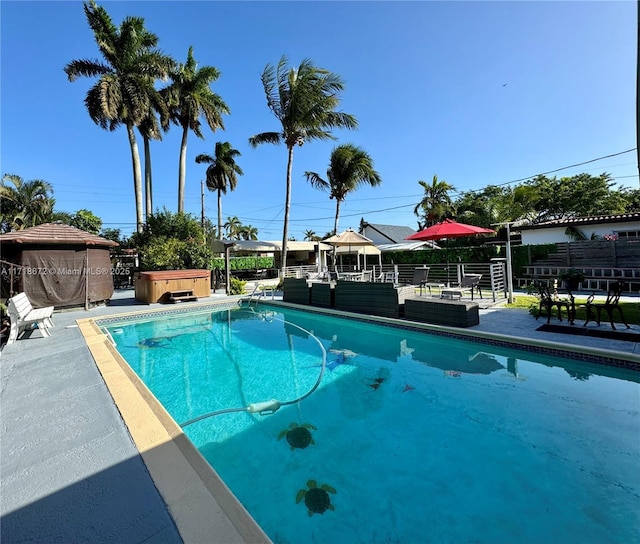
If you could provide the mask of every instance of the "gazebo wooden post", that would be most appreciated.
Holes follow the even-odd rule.
[[[85,255],[85,310],[89,309],[89,268],[88,266],[89,262],[88,251],[87,247]]]

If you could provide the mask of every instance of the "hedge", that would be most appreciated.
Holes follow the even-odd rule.
[[[274,267],[274,261],[273,257],[230,257],[230,270],[247,270],[268,269]],[[212,267],[214,268],[225,269],[225,258],[214,258],[212,262]]]

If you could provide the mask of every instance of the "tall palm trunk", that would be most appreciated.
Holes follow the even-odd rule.
[[[142,196],[142,174],[138,147],[134,131],[134,125],[130,123],[126,123],[130,146],[132,159],[134,182],[134,188],[136,215],[136,228],[137,232],[142,232],[143,217]]]
[[[337,234],[338,230],[338,224],[339,220],[340,210],[341,201],[338,199],[336,199],[336,212],[334,226],[334,234]]]
[[[144,143],[145,163],[145,169],[144,173],[145,183],[145,203],[146,219],[153,213],[152,186],[152,177],[150,144],[150,140],[147,136],[143,136]]]
[[[222,193],[221,189],[218,189],[217,194],[218,200],[217,204],[218,210],[218,225],[217,238],[218,240],[222,239],[222,199],[221,197]]]
[[[186,157],[188,133],[189,128],[186,125],[183,129],[183,133],[181,143],[179,162],[178,194],[178,213],[182,213],[184,210],[184,194],[186,171]]]
[[[292,171],[293,155],[293,145],[288,145],[288,157],[286,183],[286,194],[285,203],[282,248],[281,254],[282,258],[281,266],[282,272],[283,279],[287,260],[287,250],[288,228],[290,207],[291,195]]]

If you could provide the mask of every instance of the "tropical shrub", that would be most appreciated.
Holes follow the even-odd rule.
[[[563,281],[572,282],[577,282],[575,283],[581,282],[585,280],[585,274],[580,270],[572,268],[565,270],[559,274],[559,279]]]
[[[132,244],[138,247],[139,251],[142,270],[204,269],[211,269],[212,254],[204,235],[199,221],[190,214],[179,213],[175,214],[166,210],[150,215],[142,232],[133,234],[131,240]]]
[[[159,237],[152,240],[140,250],[140,258],[142,270],[171,270],[184,268],[180,254],[184,243],[174,238]]]
[[[245,288],[247,282],[231,276],[230,281],[230,295],[237,295],[244,294]]]

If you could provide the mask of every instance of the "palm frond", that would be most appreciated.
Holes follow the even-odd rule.
[[[73,82],[80,77],[94,77],[109,73],[111,71],[110,67],[96,60],[90,60],[82,59],[80,60],[74,60],[70,62],[65,66],[64,70],[68,77],[69,81]]]
[[[330,186],[329,182],[321,178],[317,173],[313,172],[305,171],[304,175],[309,183],[315,188],[323,190],[329,190]]]
[[[281,133],[275,132],[265,132],[253,136],[249,138],[249,144],[254,148],[261,144],[267,143],[272,144],[280,144],[282,141],[282,137]]]
[[[215,158],[210,155],[206,154],[200,154],[195,157],[195,162],[200,164],[203,163],[211,163],[215,162]]]

